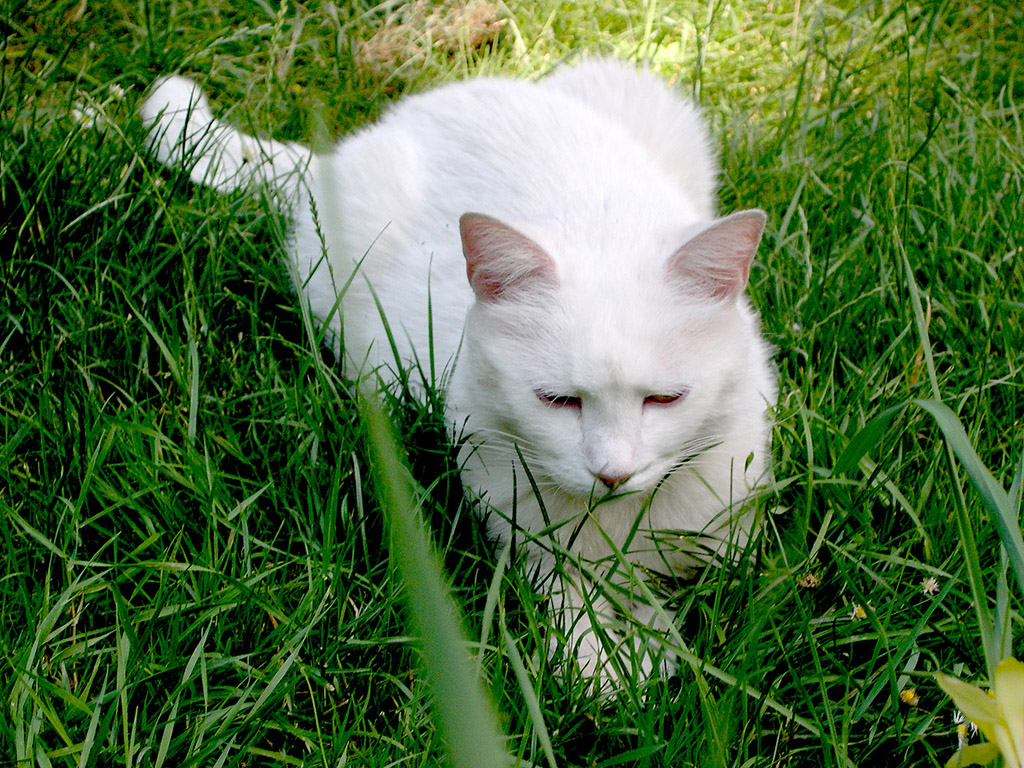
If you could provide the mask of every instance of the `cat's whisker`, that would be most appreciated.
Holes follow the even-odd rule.
[[[527,465],[531,467],[544,460],[543,454],[536,450],[519,447],[513,444],[503,444],[492,442],[474,446],[470,450],[481,456],[492,456],[512,460],[517,466],[522,464],[520,457],[526,461]]]
[[[529,439],[510,431],[491,427],[484,426],[476,429],[469,437],[472,441],[486,443],[488,438],[500,438],[502,443],[515,444],[519,445],[523,449],[530,445]]]

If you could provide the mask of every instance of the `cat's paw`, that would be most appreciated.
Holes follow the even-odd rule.
[[[563,575],[554,581],[551,596],[552,621],[560,631],[561,641],[553,640],[549,646],[549,655],[568,680],[574,671],[604,694],[615,694],[635,690],[651,679],[669,677],[674,673],[676,662],[675,655],[666,645],[669,627],[665,622],[671,620],[665,610],[635,600],[612,603],[601,590],[592,589],[587,593],[576,579]]]
[[[595,686],[599,693],[615,695],[634,690],[653,679],[670,677],[676,669],[676,657],[643,628],[626,624],[617,630],[606,626],[596,629],[586,620],[576,624],[569,633],[562,651],[568,658],[563,658],[562,663],[567,666],[574,661],[580,675]]]
[[[569,636],[559,665],[567,678],[573,665],[584,681],[586,687],[594,686],[599,694],[617,694],[640,682],[633,676],[624,676],[622,670],[605,647],[605,642],[591,631],[580,637]],[[618,638],[606,635],[604,640],[614,644]],[[645,678],[649,670],[640,669],[640,675]]]

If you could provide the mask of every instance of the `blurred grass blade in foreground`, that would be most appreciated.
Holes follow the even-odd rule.
[[[449,764],[458,768],[500,768],[508,763],[493,707],[479,684],[459,620],[456,606],[445,588],[441,569],[429,544],[427,532],[419,514],[413,480],[401,462],[391,426],[372,397],[365,395],[360,398],[362,416],[367,426],[367,436],[378,498],[389,528],[390,556],[405,586],[409,622],[422,650],[422,662],[432,697],[435,722],[449,753]]]

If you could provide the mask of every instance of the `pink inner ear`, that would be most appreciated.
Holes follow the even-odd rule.
[[[553,287],[557,281],[554,263],[544,250],[529,238],[490,216],[474,213],[466,213],[460,219],[460,230],[468,280],[478,299],[491,302],[543,287]]]
[[[670,257],[667,266],[669,279],[689,289],[695,288],[717,301],[735,300],[744,290],[748,282],[751,262],[756,254],[766,221],[766,215],[763,210],[753,209],[735,213],[720,219],[685,244]]]

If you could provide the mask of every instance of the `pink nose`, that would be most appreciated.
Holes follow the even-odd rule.
[[[596,476],[599,481],[609,489],[613,489],[629,480],[630,475],[626,474],[619,474],[611,475],[599,474]]]

